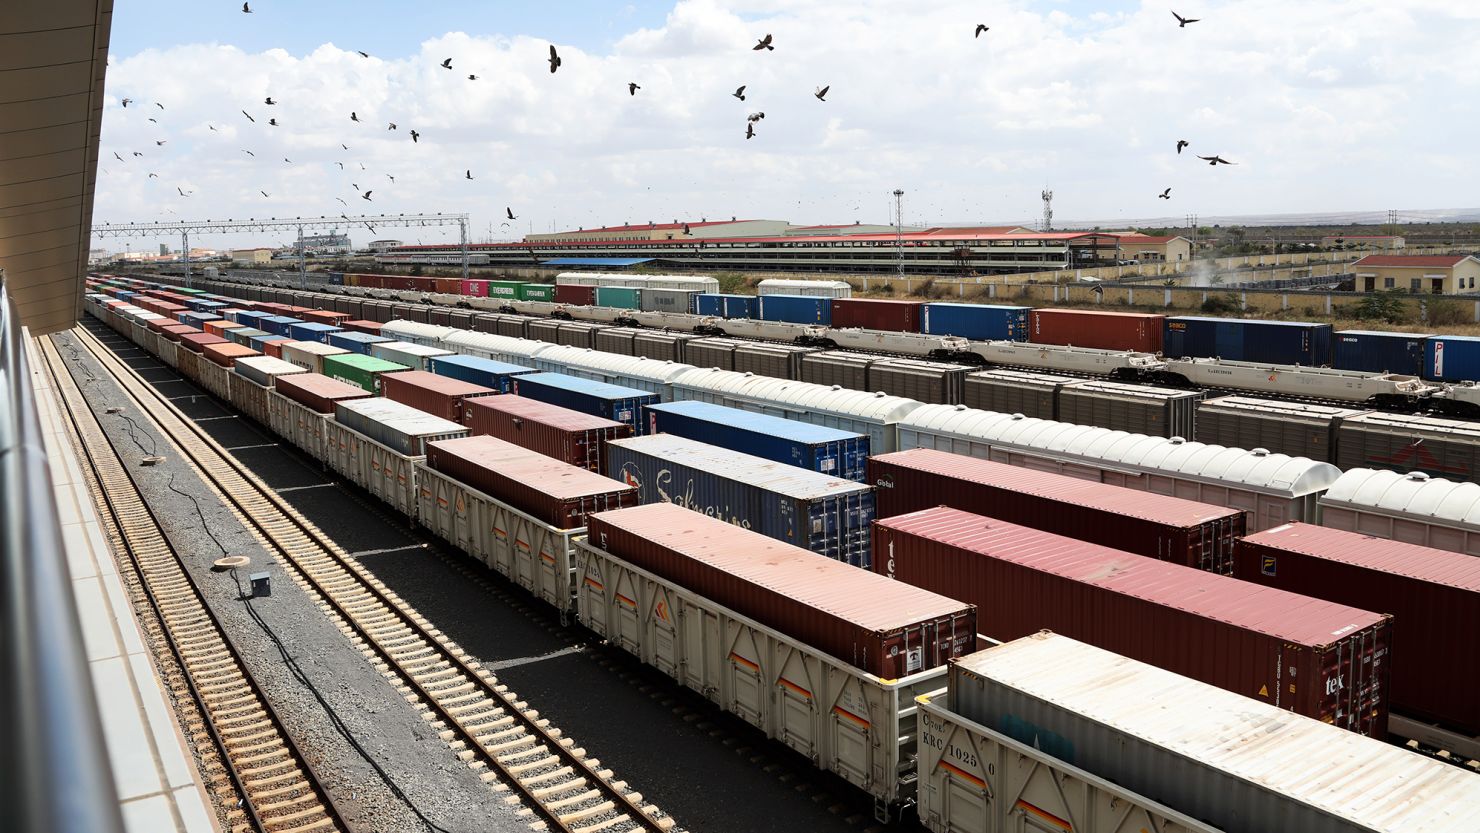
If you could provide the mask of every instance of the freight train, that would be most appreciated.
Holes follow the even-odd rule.
[[[920,820],[933,831],[977,829],[987,816],[1005,820],[1029,813],[1083,819],[1075,829],[1108,832],[1130,811],[1167,831],[1259,830],[1266,819],[1302,812],[1323,820],[1319,830],[1373,830],[1401,805],[1415,830],[1469,830],[1479,800],[1475,776],[1368,739],[1048,634],[1014,643],[942,666],[937,660],[967,652],[957,637],[963,613],[947,611],[929,621],[938,657],[929,662],[907,622],[901,655],[886,649],[847,660],[814,629],[775,627],[720,601],[723,589],[695,592],[693,583],[663,575],[663,556],[640,551],[676,547],[662,535],[709,543],[752,535],[735,549],[786,546],[671,504],[648,505],[643,512],[671,512],[621,541],[617,531],[635,510],[588,514],[626,505],[631,487],[596,476],[596,487],[571,490],[553,508],[579,506],[593,528],[589,541],[567,516],[555,516],[527,501],[524,512],[430,465],[417,454],[451,449],[468,431],[456,423],[372,395],[366,388],[319,376],[313,384],[292,382],[315,375],[272,358],[233,358],[222,336],[181,332],[163,316],[94,294],[87,310],[185,374],[268,425],[296,445],[562,611],[574,610],[584,625],[870,794],[882,815],[918,800]],[[1270,774],[1250,779],[1235,760],[1194,753],[1206,778],[1215,774],[1232,786],[1197,797],[1180,788],[1183,778],[1144,778],[1145,773],[1171,770],[1114,764],[1074,745],[1092,737],[1073,720],[1096,722],[1136,750],[1136,758],[1189,754],[1188,737],[1156,736],[1154,724],[1134,725],[1133,715],[1162,714],[1161,699],[1184,710],[1203,708],[1209,717],[1256,713],[1261,750],[1277,744],[1301,762],[1338,759],[1385,786],[1360,808],[1300,789],[1303,777]],[[1070,677],[1079,672],[1094,695],[1077,707],[1043,689],[1041,703],[1059,711],[994,715],[1007,700],[982,694],[981,680],[999,679],[1029,698],[1031,689],[987,669],[1016,653],[1046,656],[1051,649],[1074,652],[1073,661],[1027,661],[1026,667]],[[1100,663],[1120,663],[1117,679],[1155,680],[1138,691],[1132,710],[1107,720]],[[914,512],[874,534],[900,535],[938,527]],[[1425,800],[1413,803],[1393,783],[1421,780]],[[1207,737],[1221,742],[1252,730],[1209,725]],[[987,784],[999,776],[1023,780],[1010,798]],[[884,611],[895,609],[885,585],[869,585]],[[839,609],[832,604],[802,617],[825,624]],[[1376,654],[1350,673],[1373,671],[1387,657]],[[1383,697],[1370,683],[1355,687],[1364,696]],[[274,370],[275,390],[260,384],[261,374]],[[849,580],[869,574],[837,563]],[[489,491],[511,488],[504,483],[478,483]],[[1094,807],[1116,809],[1098,822]],[[1051,773],[1052,790],[1033,773]],[[294,385],[314,394],[283,395]],[[1231,581],[1189,569],[1204,580]],[[791,587],[793,603],[807,595]]]

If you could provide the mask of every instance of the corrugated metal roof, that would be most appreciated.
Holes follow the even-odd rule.
[[[1367,830],[1436,833],[1471,833],[1480,828],[1480,777],[1447,764],[1064,637],[1044,632],[957,660],[962,668],[1213,769],[1316,808]]]
[[[393,337],[402,341],[433,346],[439,346],[443,338],[456,331],[452,328],[444,326],[397,319],[382,324],[381,335],[385,337]]]
[[[686,400],[647,406],[651,410],[674,413],[696,419],[715,422],[743,430],[757,432],[792,441],[807,443],[820,443],[844,441],[859,438],[861,434],[738,409],[712,403],[693,400]]]
[[[793,498],[816,499],[872,490],[870,486],[857,482],[669,434],[655,434],[607,441],[608,447],[619,447],[667,462],[677,464]]]
[[[523,375],[514,378],[515,390],[523,396],[523,387],[542,385],[608,399],[621,399],[650,397],[652,392],[559,373],[546,372]]]
[[[691,365],[672,361],[610,353],[588,348],[559,345],[540,351],[530,362],[538,369],[574,373],[589,371],[601,375],[603,379],[628,379],[634,384],[641,382],[649,383],[644,387],[666,388],[674,379],[695,368]]]
[[[1480,593],[1480,558],[1471,555],[1305,523],[1289,523],[1246,536],[1244,540],[1251,544],[1306,554],[1318,558],[1464,589]]]
[[[1375,254],[1366,256],[1354,262],[1352,266],[1431,268],[1452,267],[1472,257],[1467,255],[1379,255]]]
[[[1389,470],[1350,469],[1340,476],[1321,499],[1322,504],[1342,504],[1359,510],[1413,516],[1427,521],[1480,530],[1480,484],[1401,474]]]
[[[816,384],[716,369],[695,369],[673,380],[674,389],[691,389],[701,391],[717,391],[743,398],[794,406],[805,410],[818,411],[887,424],[901,421],[905,415],[922,405],[916,400],[879,393],[872,393]]]
[[[655,258],[626,258],[604,257],[565,257],[545,260],[541,262],[541,266],[630,266],[653,262]]]
[[[528,359],[547,349],[552,349],[555,345],[542,341],[462,330],[454,330],[443,340],[443,346],[461,353],[503,361],[529,364]]]
[[[396,401],[376,396],[337,402],[336,407],[358,414],[368,420],[382,424],[409,435],[422,435],[465,432],[463,426]]]
[[[1129,468],[1222,484],[1234,483],[1293,497],[1325,491],[1341,473],[1335,466],[1307,458],[1225,447],[1032,418],[949,405],[923,405],[900,420],[900,428],[953,435],[985,443],[1043,451],[1058,457],[1079,459],[1089,465]]]
[[[378,356],[382,352],[423,357],[444,355],[450,352],[443,347],[425,344],[401,341],[383,342],[371,345],[372,355]]]

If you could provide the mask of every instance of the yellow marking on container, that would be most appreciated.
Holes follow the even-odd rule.
[[[585,576],[584,579],[584,583],[599,591],[604,591],[604,584],[589,576]]]
[[[872,724],[866,719],[839,706],[834,706],[832,710],[834,713],[854,723],[860,727],[866,729],[870,728]]]
[[[755,672],[761,671],[759,665],[752,661],[731,651],[728,658],[735,663],[746,667]]]
[[[531,548],[528,542],[521,539],[516,538],[515,543],[516,547],[526,552],[530,552]]]
[[[628,607],[635,610],[637,605],[635,600],[632,599],[619,592],[614,595],[619,602]]]
[[[813,696],[810,691],[790,681],[783,677],[778,679],[778,684],[804,697],[810,701]]]
[[[1051,824],[1068,833],[1072,833],[1073,828],[1069,822],[1027,802],[1021,799],[1016,802],[1015,807],[1027,813],[1037,817]]]
[[[967,781],[981,788],[985,789],[987,785],[985,781],[979,777],[956,766],[946,761],[942,760],[940,763],[940,767],[952,775]]]
[[[539,555],[542,560],[552,565],[556,563],[555,557],[543,551],[541,551]]]

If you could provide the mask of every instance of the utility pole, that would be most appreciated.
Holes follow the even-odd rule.
[[[189,263],[189,234],[188,229],[181,228],[182,242],[182,248],[180,257],[180,261],[184,264],[187,276],[190,270]]]
[[[903,216],[903,197],[905,192],[901,189],[897,189],[892,192],[895,200],[897,274],[903,278],[905,271],[902,236]]]
[[[300,276],[300,283],[303,288],[307,287],[306,270],[306,253],[304,245],[303,226],[299,224],[298,228],[297,251],[297,257]]]
[[[1192,245],[1193,252],[1192,257],[1196,258],[1197,233],[1198,225],[1198,218],[1196,214],[1187,214],[1186,221],[1189,228],[1189,234]]]
[[[468,232],[467,219],[465,218],[459,221],[460,236],[461,270],[463,280],[469,279],[469,265]]]
[[[1043,204],[1042,226],[1041,231],[1046,233],[1052,230],[1053,211],[1052,207],[1053,191],[1045,189],[1041,193],[1041,197]]]

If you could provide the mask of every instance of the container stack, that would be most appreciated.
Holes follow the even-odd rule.
[[[427,466],[432,469],[561,529],[572,529],[586,526],[589,514],[638,505],[639,497],[636,489],[587,470],[489,436],[475,436],[426,443]]]

